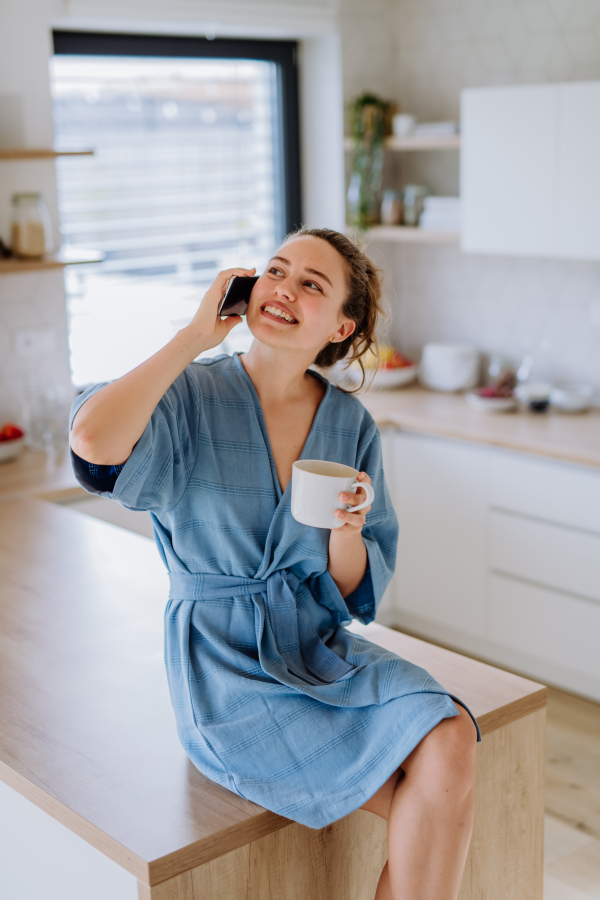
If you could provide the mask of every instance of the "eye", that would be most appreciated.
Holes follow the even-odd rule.
[[[322,290],[320,286],[314,282],[310,281],[308,281],[304,284],[308,285],[322,293]]]
[[[268,268],[267,272],[270,273],[276,273],[283,274],[282,270],[276,267],[273,266]]]

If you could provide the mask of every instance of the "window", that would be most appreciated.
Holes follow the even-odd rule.
[[[219,270],[237,265],[262,268],[285,233],[300,223],[295,43],[55,32],[51,72],[57,148],[92,147],[95,157],[60,158],[57,165],[60,219],[63,244],[98,249],[106,255],[103,264],[66,269],[72,376],[75,386],[116,378],[152,354],[192,318],[204,292]],[[245,323],[237,327],[217,352],[248,348],[251,338]]]

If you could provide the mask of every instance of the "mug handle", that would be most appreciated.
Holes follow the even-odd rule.
[[[372,504],[375,496],[374,490],[371,484],[363,482],[356,481],[352,486],[352,488],[362,488],[366,491],[367,497],[365,501],[361,504],[357,506],[352,507],[352,512],[355,512],[364,508]]]

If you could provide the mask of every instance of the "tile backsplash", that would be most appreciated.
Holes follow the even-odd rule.
[[[465,255],[453,246],[372,245],[373,252],[388,265],[388,292],[394,310],[391,332],[401,349],[416,355],[427,340],[468,340],[486,351],[522,353],[529,349],[535,356],[538,373],[551,379],[590,382],[600,391],[600,263]],[[600,79],[600,2],[595,0],[394,0],[395,38],[394,96],[400,100],[404,111],[413,113],[422,121],[459,118],[461,88],[466,87]],[[410,154],[414,159],[397,160],[395,177],[402,182],[421,177],[438,193],[458,193],[458,154]]]
[[[600,393],[600,264],[590,263],[466,255],[455,246],[401,245],[371,243],[371,256],[386,269],[386,294],[392,313],[389,324],[389,337],[404,353],[417,358],[424,343],[434,340],[467,341],[485,353],[498,352],[522,356],[528,352],[534,356],[536,377],[558,381],[592,382]]]
[[[3,275],[0,279],[0,421],[12,419],[23,423],[24,407],[28,391],[42,386],[54,386],[69,400],[74,394],[70,379],[63,277],[62,270]]]

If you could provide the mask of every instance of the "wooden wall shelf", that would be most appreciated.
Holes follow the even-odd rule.
[[[406,226],[375,226],[367,231],[366,235],[367,241],[376,240],[391,242],[428,243],[436,243],[455,244],[459,243],[460,237],[459,232],[449,231],[436,231]]]
[[[0,259],[0,275],[12,274],[43,270],[62,268],[68,265],[75,265],[97,263],[102,261],[105,255],[100,252],[81,248],[64,247],[56,253],[37,259],[22,259],[13,257],[6,259]]]
[[[390,137],[385,140],[385,149],[401,152],[429,150],[456,150],[460,148],[461,140],[460,134],[442,137],[424,136]],[[344,148],[350,152],[353,148],[353,142],[351,138],[345,138],[344,143]]]
[[[69,156],[90,156],[94,154],[94,150],[63,151],[59,151],[49,148],[11,148],[0,148],[0,161],[34,160],[37,159],[54,159],[58,157]]]

